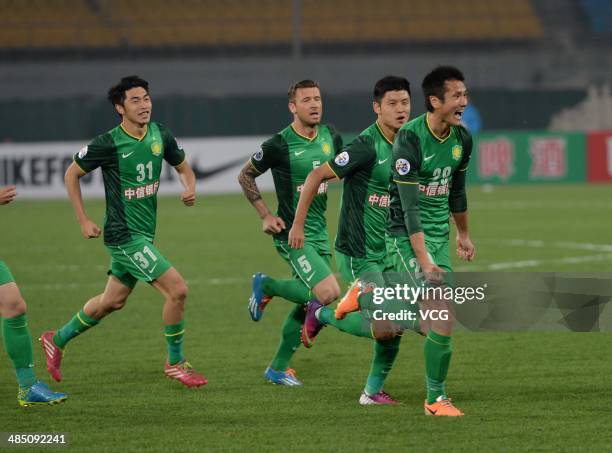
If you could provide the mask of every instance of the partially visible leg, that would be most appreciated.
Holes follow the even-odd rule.
[[[31,336],[27,325],[26,308],[26,304],[22,297],[16,284],[12,282],[0,286],[0,314],[2,317],[2,331],[4,347],[12,362],[14,367],[19,387],[22,388],[29,388],[36,380],[33,368],[33,353]]]
[[[60,368],[64,349],[68,342],[98,324],[100,320],[109,314],[124,307],[132,288],[113,275],[110,275],[103,293],[90,299],[78,313],[63,326],[56,331],[46,331],[41,335],[40,340],[46,359],[46,366],[52,378],[59,382],[62,378]]]
[[[185,305],[188,292],[187,283],[174,267],[171,267],[151,283],[165,298],[162,314],[164,325],[164,330],[168,351],[168,359],[164,369],[167,377],[178,380],[187,387],[199,387],[208,383],[205,377],[195,371],[190,363],[186,361],[183,352],[183,345],[185,329],[184,316]]]

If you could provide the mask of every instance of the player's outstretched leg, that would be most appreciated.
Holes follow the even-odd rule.
[[[32,340],[28,326],[26,311],[27,307],[16,284],[12,281],[12,277],[3,279],[2,272],[3,263],[0,261],[0,316],[2,316],[2,335],[4,348],[7,352],[14,366],[18,385],[18,403],[22,406],[28,406],[36,404],[57,404],[67,400],[67,395],[63,393],[52,392],[42,381],[37,381],[34,372]],[[10,275],[5,265],[5,276]]]
[[[45,331],[39,339],[45,355],[47,368],[52,378],[58,382],[62,380],[62,375],[60,369],[65,347],[71,340],[95,326],[106,316],[114,311],[123,308],[132,289],[112,275],[108,279],[104,292],[90,299],[78,313],[63,326],[56,331]]]
[[[185,358],[183,352],[183,343],[185,330],[184,313],[184,307],[188,292],[186,282],[173,266],[151,283],[153,286],[164,295],[165,299],[163,310],[164,332],[167,344],[168,356],[164,369],[165,375],[170,379],[177,380],[187,387],[191,388],[205,385],[209,382],[204,376],[197,372]]]
[[[252,281],[252,292],[249,301],[249,312],[253,321],[258,321],[262,318],[264,309],[273,297],[277,296],[299,305],[306,305],[312,298],[311,291],[300,279],[275,279],[262,273],[254,273]]]

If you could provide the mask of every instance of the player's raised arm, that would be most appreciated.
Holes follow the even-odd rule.
[[[96,238],[100,236],[101,230],[94,222],[89,219],[85,211],[80,186],[80,178],[86,174],[74,161],[66,171],[64,179],[69,198],[73,206],[76,216],[81,228],[82,235],[86,238]]]
[[[174,167],[178,174],[181,182],[185,190],[181,193],[180,198],[183,203],[187,206],[192,206],[195,204],[196,196],[196,178],[192,168],[188,162],[185,159],[182,163],[175,167]]]
[[[337,177],[327,163],[310,172],[306,179],[301,191],[292,227],[288,235],[288,242],[290,247],[294,249],[299,249],[303,247],[305,238],[304,231],[304,227],[309,208],[314,198],[318,192],[320,186],[323,182]]]
[[[0,205],[5,205],[13,201],[15,198],[17,194],[16,190],[16,186],[12,185],[1,188],[0,189]]]

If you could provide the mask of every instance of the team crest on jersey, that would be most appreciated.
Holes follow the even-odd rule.
[[[161,145],[158,143],[156,142],[151,145],[151,150],[154,156],[159,156],[161,153]]]
[[[458,160],[461,158],[462,152],[462,147],[458,145],[454,145],[452,149],[452,157],[454,160]]]
[[[78,155],[79,158],[83,159],[86,155],[88,151],[88,146],[85,146],[79,150]]]
[[[344,151],[335,157],[334,161],[338,166],[342,167],[348,164],[349,160],[349,156],[348,152]]]
[[[253,159],[257,161],[261,161],[263,158],[263,150],[259,150],[258,152],[253,155]]]
[[[396,161],[395,166],[396,169],[399,175],[404,176],[408,174],[410,170],[410,163],[405,159],[401,158]]]
[[[331,151],[331,146],[327,143],[323,143],[322,145],[322,149],[324,153],[324,154],[329,155]]]

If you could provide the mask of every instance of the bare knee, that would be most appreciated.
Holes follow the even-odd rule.
[[[171,289],[169,293],[170,298],[174,303],[184,304],[188,295],[188,287],[185,281],[181,279],[181,281],[174,284]]]
[[[4,298],[1,302],[0,307],[1,308],[0,313],[2,317],[8,318],[12,318],[26,313],[27,307],[25,301],[17,291],[17,294]]]
[[[331,304],[335,300],[340,296],[340,288],[336,280],[334,278],[333,280],[325,281],[318,285],[313,289],[313,293],[322,304],[327,305]]]

